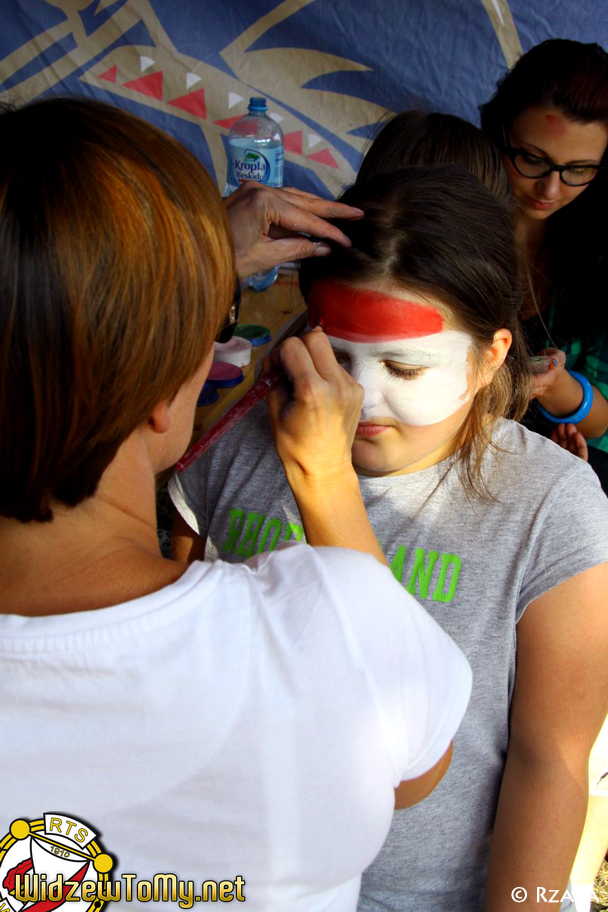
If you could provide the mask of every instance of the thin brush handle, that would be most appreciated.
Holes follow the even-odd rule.
[[[238,402],[208,431],[191,447],[177,464],[177,471],[182,472],[212,446],[257,404],[265,399],[270,392],[285,375],[283,371],[276,370],[260,378],[244,397]]]

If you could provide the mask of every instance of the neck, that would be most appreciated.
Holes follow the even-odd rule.
[[[516,240],[521,249],[526,252],[529,258],[533,258],[544,242],[547,231],[547,224],[546,220],[535,220],[522,216],[517,221],[515,233]]]
[[[0,557],[0,574],[3,580],[3,603],[0,611],[34,616],[87,610],[118,604],[155,591],[179,577],[185,568],[162,558],[156,532],[155,486],[153,467],[138,442],[130,438],[120,449],[115,459],[103,475],[95,495],[73,509],[54,503],[52,523],[22,522],[6,519],[0,520],[0,535],[3,545]]]

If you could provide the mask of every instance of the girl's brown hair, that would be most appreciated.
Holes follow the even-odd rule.
[[[484,355],[498,329],[507,328],[514,339],[504,364],[498,369],[489,385],[479,390],[456,443],[460,463],[470,487],[482,494],[481,461],[491,439],[494,422],[501,416],[521,419],[529,403],[529,380],[527,354],[518,319],[521,302],[510,204],[497,198],[462,167],[436,165],[405,168],[354,185],[343,194],[339,201],[364,209],[365,217],[361,221],[336,223],[352,241],[352,248],[335,248],[331,256],[303,261],[299,279],[305,299],[314,280],[329,277],[351,284],[387,280],[418,293],[431,295],[446,305],[456,327],[472,336],[479,369],[483,369]]]
[[[500,154],[479,128],[460,118],[448,114],[414,109],[399,113],[386,122],[368,150],[361,164],[356,182],[368,180],[376,174],[395,170],[412,165],[449,164],[459,165],[469,171],[497,197],[504,198],[509,197],[509,185]]]
[[[125,439],[148,418],[156,404],[173,396],[200,365],[229,306],[234,286],[233,252],[225,214],[216,187],[197,160],[175,140],[135,116],[101,102],[56,97],[0,113],[0,514],[26,521],[51,521],[53,499],[72,507],[94,493],[102,475]]]

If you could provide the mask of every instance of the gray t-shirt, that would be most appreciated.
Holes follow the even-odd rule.
[[[363,877],[360,909],[407,912],[476,912],[482,908],[487,856],[508,740],[508,714],[515,673],[516,624],[529,603],[565,580],[608,559],[608,502],[591,468],[550,441],[511,421],[500,421],[494,436],[495,445],[484,457],[483,478],[492,498],[482,499],[465,489],[453,458],[414,474],[359,480],[370,520],[395,575],[462,648],[473,669],[473,693],[467,714],[455,740],[454,757],[447,775],[427,800],[412,808],[396,812],[385,847]],[[238,562],[287,540],[303,540],[301,520],[273,445],[264,406],[249,414],[208,453],[170,482],[170,493],[183,518],[206,539],[206,558]]]

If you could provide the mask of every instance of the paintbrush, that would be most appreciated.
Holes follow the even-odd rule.
[[[282,369],[274,368],[259,379],[249,391],[209,430],[195,443],[177,463],[177,471],[182,472],[212,446],[257,404],[265,399],[268,395],[286,375]]]
[[[279,367],[272,367],[269,372],[258,379],[254,385],[214,426],[204,433],[201,437],[185,454],[176,464],[177,471],[182,472],[219,440],[235,424],[257,404],[265,399],[270,392],[286,374]],[[279,334],[272,348],[275,348],[291,335],[300,336],[307,327],[307,310],[296,316]]]

